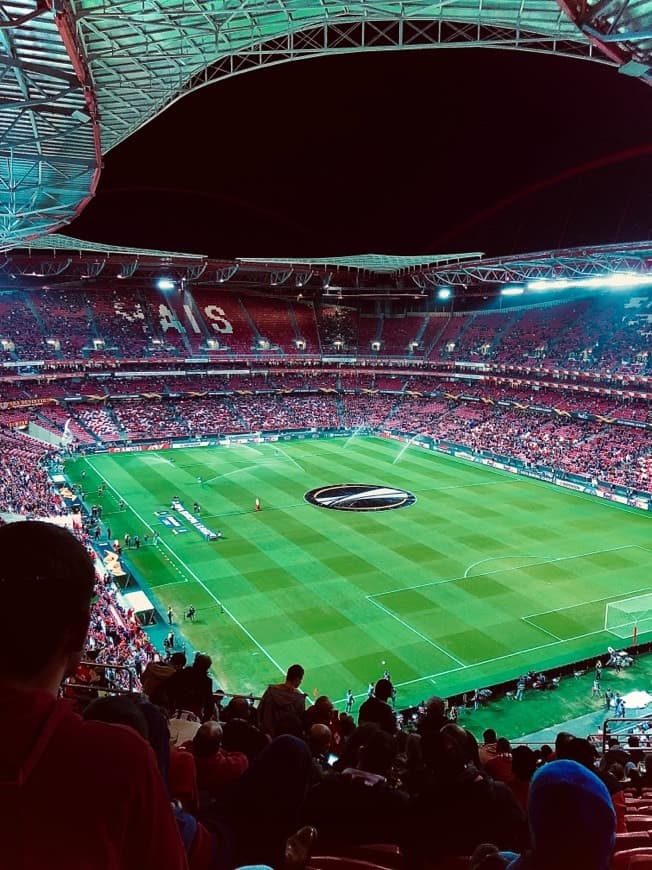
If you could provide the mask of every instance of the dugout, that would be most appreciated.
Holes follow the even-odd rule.
[[[122,596],[123,601],[127,608],[132,609],[140,624],[144,626],[150,626],[156,623],[156,609],[154,605],[142,590],[127,593]]]

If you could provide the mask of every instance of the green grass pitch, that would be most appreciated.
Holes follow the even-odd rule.
[[[530,669],[548,669],[625,644],[604,631],[605,603],[652,592],[651,524],[647,515],[533,481],[380,438],[353,437],[255,445],[99,455],[71,460],[66,468],[72,481],[81,483],[89,503],[96,503],[99,483],[106,483],[101,506],[114,536],[159,532],[161,542],[127,553],[135,569],[164,609],[171,605],[178,617],[190,605],[197,607],[197,622],[182,627],[192,646],[212,654],[216,678],[227,691],[258,694],[296,661],[307,669],[303,688],[312,696],[323,694],[340,701],[349,686],[359,698],[387,667],[397,687],[399,706],[407,706],[435,693],[445,696],[513,678]],[[410,489],[418,500],[409,508],[379,512],[341,512],[312,506],[303,499],[307,490],[335,482],[379,484]],[[199,501],[206,526],[223,532],[223,539],[208,543],[193,528],[177,536],[154,516],[176,495],[190,508]],[[118,511],[118,498],[125,500],[127,509]],[[258,496],[263,511],[253,510]]]

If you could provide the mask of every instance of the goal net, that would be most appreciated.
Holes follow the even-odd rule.
[[[613,602],[608,602],[605,606],[605,630],[622,639],[630,640],[635,632],[637,637],[641,634],[652,630],[652,593],[648,593]]]

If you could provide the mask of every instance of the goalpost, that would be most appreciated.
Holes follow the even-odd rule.
[[[613,602],[608,602],[605,606],[605,629],[620,639],[629,640],[633,637],[652,630],[652,593],[648,593]]]

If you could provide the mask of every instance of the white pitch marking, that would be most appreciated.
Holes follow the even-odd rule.
[[[281,666],[271,655],[253,636],[237,618],[223,604],[197,575],[169,546],[166,542],[160,541],[170,552],[178,562],[182,565],[185,570],[224,611],[231,619],[280,672],[284,674],[286,669]],[[119,494],[109,481],[94,467],[95,471],[116,494],[120,498]],[[155,531],[150,524],[145,521],[139,513],[130,507],[130,510],[153,532]],[[90,467],[93,468],[92,464],[85,458]],[[126,506],[128,504],[125,499]]]
[[[535,623],[529,621],[528,617],[521,617],[520,619],[525,622],[529,625],[553,638],[559,642],[563,642],[563,638],[561,638],[552,632],[540,626]]]
[[[280,447],[275,444],[276,449],[299,468],[301,472],[305,474],[305,470],[291,454],[287,453],[287,451]]]
[[[495,662],[541,650],[556,645],[561,641],[552,641],[547,643],[522,650],[513,651],[513,652],[467,665],[427,675],[397,684],[397,687],[405,686],[413,684],[465,670],[477,667],[481,667]],[[582,639],[600,634],[604,634],[604,629],[598,630],[571,637],[562,642],[569,642]]]
[[[632,590],[623,598],[616,594],[609,595],[587,601],[584,601],[573,604],[567,605],[554,609],[527,614],[523,619],[528,619],[543,615],[546,615],[563,611],[612,599],[620,601],[626,601],[631,597],[643,592],[648,592],[652,590],[652,586],[648,585],[639,589]]]
[[[407,629],[416,635],[422,640],[438,650],[454,661],[463,668],[469,667],[465,663],[436,643],[384,606],[370,597],[366,596],[369,601],[402,625]]]
[[[469,573],[471,571],[479,565],[482,564],[502,559],[536,559],[541,560],[541,555],[518,555],[510,556],[492,556],[475,562],[468,566],[461,579],[468,579]],[[534,564],[545,564],[548,562],[560,561],[558,557],[545,557],[545,561],[543,563],[539,562]],[[508,568],[502,570],[520,570],[521,567],[530,567],[529,565],[527,566],[519,566],[519,568]],[[483,573],[478,576],[485,576]]]
[[[597,554],[627,549],[634,545],[625,545],[617,547],[609,548],[585,553],[559,557],[549,557],[514,555],[502,555],[491,558],[494,559],[531,558],[539,558],[541,561],[526,565],[507,568],[501,568],[478,575],[477,579],[495,574],[512,572],[527,568],[535,567],[553,562],[561,562]],[[409,586],[399,587],[383,592],[376,593],[366,597],[373,598],[380,597],[404,591],[408,591],[460,581],[468,578],[466,573],[461,576],[431,581],[426,583]]]
[[[84,457],[85,461],[89,466],[105,483],[114,493],[118,500],[122,500],[125,504],[140,521],[145,526],[152,532],[152,535],[156,534],[159,540],[159,544],[166,548],[180,563],[181,561],[167,543],[161,539],[159,534],[150,523],[144,519],[140,513],[130,506],[126,499],[122,499],[121,495],[105,476],[91,463],[87,457]],[[163,554],[163,557],[169,561],[169,558]],[[184,582],[189,582],[186,578]],[[175,568],[179,574],[180,572]]]

